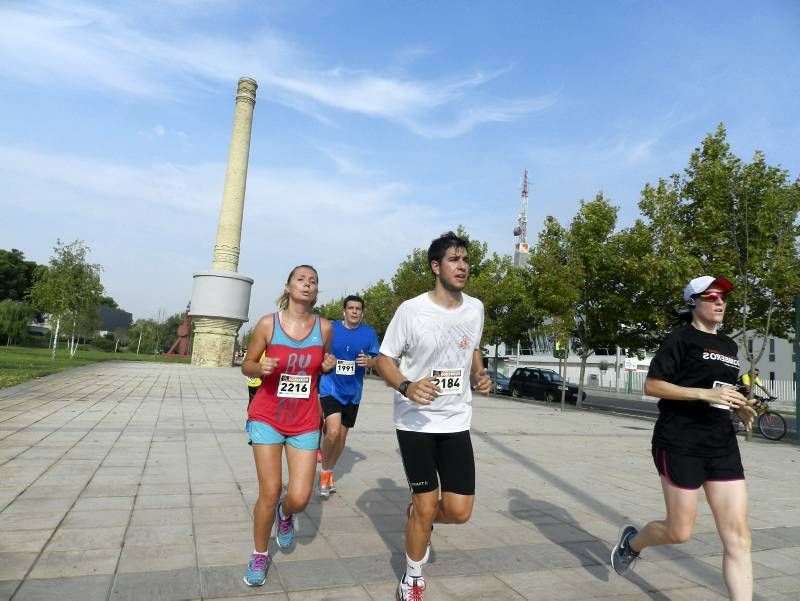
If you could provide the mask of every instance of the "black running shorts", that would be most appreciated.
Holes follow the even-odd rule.
[[[705,457],[686,455],[656,447],[651,448],[655,465],[659,474],[667,479],[669,484],[682,489],[695,490],[701,487],[706,481],[725,481],[744,480],[744,472],[738,447],[736,446],[735,451],[723,456],[713,457]]]
[[[475,495],[475,468],[473,450],[469,431],[453,433],[426,433],[397,430],[397,438],[406,475],[410,489],[415,494],[433,491],[440,487],[443,492],[450,492],[463,495]]]
[[[353,428],[355,424],[359,408],[359,404],[355,404],[351,403],[344,405],[338,401],[334,396],[322,396],[320,399],[325,418],[335,413],[341,413],[341,421],[342,425],[348,428]]]

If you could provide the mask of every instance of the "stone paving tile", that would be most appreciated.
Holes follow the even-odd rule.
[[[3,511],[0,515],[0,532],[19,530],[27,530],[54,529],[61,523],[64,518],[64,513],[60,512],[7,514]]]
[[[47,551],[60,551],[100,549],[117,549],[121,548],[125,531],[124,526],[101,528],[59,528],[47,546]]]
[[[71,511],[65,518],[62,527],[67,528],[88,528],[105,527],[126,526],[129,521],[131,513],[127,510],[104,510],[102,511]]]
[[[67,578],[75,576],[84,576],[106,574],[113,574],[116,566],[119,553],[119,549],[95,549],[60,551],[50,551],[46,549],[39,557],[29,577],[45,579],[52,578]]]
[[[42,550],[47,542],[53,534],[53,530],[22,530],[18,531],[4,531],[0,532],[0,553],[21,552],[38,552]]]
[[[0,580],[22,580],[25,576],[29,569],[34,563],[37,557],[37,553],[31,552],[4,552],[0,554]]]
[[[117,571],[121,574],[149,572],[172,570],[180,570],[185,568],[196,567],[197,563],[195,547],[192,541],[180,544],[137,546],[125,546],[122,551]]]
[[[260,601],[289,601],[289,596],[284,592],[262,593],[264,592],[259,593],[257,589],[253,589],[246,594],[235,596],[210,598],[206,598],[205,601],[242,601],[242,599],[252,599],[256,598]],[[200,601],[200,599],[192,601]]]
[[[365,529],[360,532],[342,533],[327,534],[325,537],[332,548],[335,549],[338,556],[343,558],[348,557],[355,557],[376,554],[390,554],[394,549],[386,543],[383,537],[376,532]]]
[[[275,565],[270,566],[266,583],[260,587],[249,587],[242,582],[246,571],[246,563],[249,558],[247,556],[242,564],[233,566],[232,565],[208,567],[201,568],[202,590],[204,598],[234,597],[262,595],[270,593],[282,592],[282,584]]]
[[[128,574],[120,573],[115,577],[109,601],[183,601],[201,597],[201,582],[196,568],[184,568],[186,569],[152,572],[145,575],[139,574]]]
[[[151,495],[147,496],[141,495],[137,497],[134,505],[135,509],[165,509],[185,507],[191,507],[190,494],[185,494]]]
[[[109,575],[98,575],[96,576],[82,576],[66,578],[40,579],[31,578],[25,581],[14,597],[14,601],[106,601],[113,577]]]
[[[340,560],[311,560],[284,562],[276,565],[282,585],[287,592],[356,584],[353,576],[347,569],[345,563]]]
[[[784,549],[774,550],[752,552],[752,557],[754,564],[760,565],[778,571],[785,575],[795,575],[800,576],[800,562],[797,557],[793,557]]]
[[[250,519],[251,515],[249,509],[245,507],[240,497],[237,504],[228,507],[218,506],[196,506],[192,507],[193,519],[196,523],[221,523],[238,522]]]
[[[126,546],[149,546],[193,544],[194,540],[193,527],[189,524],[170,524],[166,525],[151,526],[143,525],[130,525],[125,536],[125,542]]]
[[[295,538],[295,543],[290,549],[284,550],[279,550],[274,542],[274,538],[270,538],[270,551],[273,555],[277,563],[285,562],[295,562],[309,560],[334,559],[338,557],[336,550],[327,540],[325,537],[307,537],[302,532]],[[247,541],[252,542],[252,533]]]
[[[329,588],[313,591],[304,591],[296,593],[290,593],[288,597],[289,601],[369,601],[374,598],[361,586],[343,587]]]
[[[192,513],[190,507],[180,507],[182,508],[158,509],[135,509],[132,514],[131,519],[131,526],[161,525],[192,524]]]
[[[11,597],[14,592],[18,587],[21,581],[15,580],[0,580],[0,601],[9,601]]]
[[[404,573],[406,566],[405,554],[396,553],[390,556],[388,555],[374,555],[362,557],[357,557],[344,559],[343,562],[346,568],[352,575],[355,581],[361,583],[369,583],[385,581],[396,581]]]

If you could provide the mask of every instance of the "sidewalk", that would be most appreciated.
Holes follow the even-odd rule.
[[[252,545],[250,514],[257,488],[252,457],[243,428],[247,398],[244,379],[236,369],[205,369],[165,364],[105,363],[58,374],[0,392],[0,601],[132,601],[376,599],[393,599],[396,580],[404,565],[403,543],[404,509],[409,497],[394,436],[390,391],[374,379],[366,380],[364,402],[337,471],[337,494],[322,502],[315,496],[301,519],[298,543],[288,554],[269,544],[275,560],[264,588],[248,589],[241,580]],[[462,526],[435,526],[431,561],[425,568],[428,601],[457,599],[612,600],[714,600],[727,598],[722,584],[720,546],[707,505],[702,500],[694,538],[684,546],[646,550],[630,581],[614,574],[607,561],[621,524],[663,517],[663,501],[648,449],[652,426],[638,420],[592,412],[566,411],[496,398],[476,397],[473,425],[478,487],[472,520]],[[800,599],[800,503],[797,480],[800,450],[794,445],[740,441],[749,483],[756,599]]]

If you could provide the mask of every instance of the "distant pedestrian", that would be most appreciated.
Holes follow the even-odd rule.
[[[322,442],[323,454],[319,485],[319,495],[324,498],[335,492],[334,468],[343,451],[349,429],[354,428],[361,400],[365,369],[373,366],[379,349],[377,334],[373,328],[362,322],[364,311],[364,300],[356,294],[345,297],[343,305],[343,320],[333,322],[331,350],[336,359],[336,368],[323,376],[320,383],[320,397],[325,419]]]
[[[396,392],[394,396],[394,419],[401,456],[412,499],[406,511],[405,545],[407,565],[396,590],[396,601],[421,601],[425,585],[421,567],[428,561],[431,530],[434,523],[462,524],[469,520],[473,508],[475,489],[475,466],[470,434],[472,410],[472,388],[482,394],[490,394],[492,383],[484,367],[480,344],[483,328],[484,310],[482,302],[462,292],[469,278],[468,242],[449,231],[432,242],[428,251],[428,265],[434,276],[434,289],[402,303],[391,320],[382,343],[376,367],[379,374]]]
[[[755,414],[750,402],[735,388],[739,372],[738,347],[732,339],[718,331],[725,313],[727,298],[734,286],[723,277],[701,276],[690,281],[684,289],[685,310],[683,317],[685,324],[675,329],[665,340],[651,362],[645,385],[645,394],[659,397],[659,417],[654,427],[652,453],[656,469],[660,477],[666,508],[666,519],[647,523],[640,531],[631,525],[623,527],[619,540],[611,553],[611,563],[617,573],[624,575],[647,546],[683,543],[691,538],[697,514],[699,488],[703,488],[723,545],[723,577],[731,599],[735,601],[749,601],[752,597],[751,534],[747,517],[747,493],[739,448],[729,412],[735,411],[749,431]]]
[[[260,377],[247,377],[248,403],[248,407],[252,402],[255,395],[261,385],[262,381]],[[267,353],[263,353],[259,359],[259,363],[263,360]]]
[[[259,484],[259,494],[253,512],[253,528],[254,548],[244,580],[249,587],[264,585],[269,565],[268,536],[276,521],[276,542],[280,548],[287,548],[293,543],[297,526],[296,514],[304,510],[311,496],[315,475],[321,413],[317,387],[320,374],[331,370],[335,364],[335,357],[327,352],[331,341],[331,323],[312,313],[318,290],[318,277],[315,269],[307,264],[293,268],[277,303],[280,310],[274,314],[262,317],[257,324],[242,366],[242,373],[251,378],[259,377],[262,381],[248,409],[247,430],[250,436]],[[287,492],[282,498],[282,455],[285,449],[288,471]]]

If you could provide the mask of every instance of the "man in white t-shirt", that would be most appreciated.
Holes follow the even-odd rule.
[[[475,485],[475,466],[470,436],[472,389],[484,395],[490,393],[491,385],[479,347],[483,328],[484,310],[482,302],[463,293],[469,275],[468,242],[450,231],[432,242],[428,252],[429,266],[436,279],[433,290],[402,303],[388,326],[375,367],[386,383],[397,391],[394,396],[394,418],[401,455],[412,497],[406,513],[408,517],[405,533],[407,568],[398,585],[396,600],[421,599],[425,585],[421,570],[429,555],[428,549],[433,523],[464,523],[469,519],[473,508]]]

